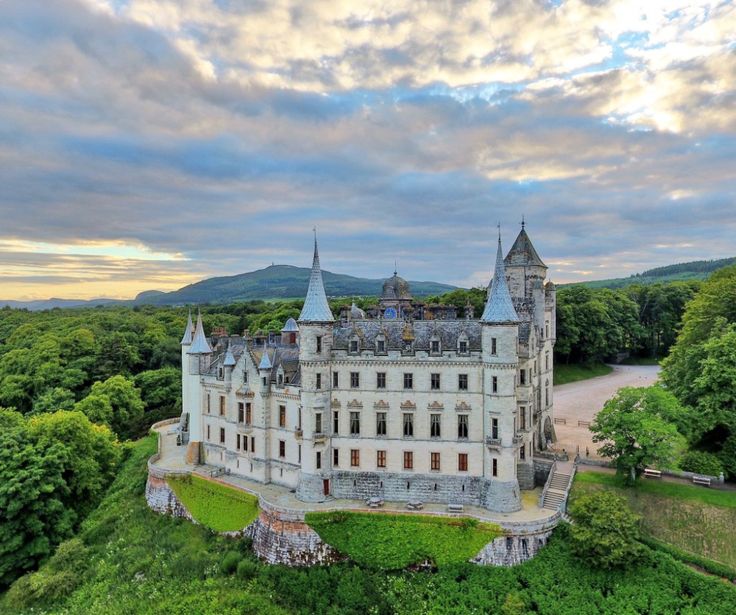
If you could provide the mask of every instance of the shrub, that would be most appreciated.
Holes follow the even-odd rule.
[[[572,503],[570,511],[575,523],[570,530],[571,547],[577,555],[596,566],[605,569],[621,567],[636,561],[642,553],[641,546],[638,541],[639,535],[638,525],[639,517],[630,510],[625,499],[609,492],[601,491],[582,496]]]
[[[692,450],[687,452],[681,457],[680,465],[683,470],[700,474],[718,477],[720,473],[724,470],[722,463],[718,456],[712,453]]]
[[[222,573],[227,574],[231,574],[235,572],[241,560],[241,554],[236,551],[228,551],[225,555],[221,563],[220,568]]]
[[[247,559],[242,559],[237,565],[237,577],[244,580],[248,580],[256,576],[258,573],[259,566],[257,562]]]
[[[720,460],[729,478],[732,480],[736,479],[736,433],[727,438],[719,455]]]

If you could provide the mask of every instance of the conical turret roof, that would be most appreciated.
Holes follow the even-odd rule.
[[[334,318],[327,301],[319,260],[316,232],[315,231],[313,264],[310,277],[308,290],[302,310],[299,317],[299,322],[333,322]]]
[[[494,276],[491,285],[491,289],[489,293],[481,321],[491,323],[515,323],[519,322],[519,318],[514,308],[506,280],[504,262],[501,243],[500,230],[499,232],[498,244]]]
[[[528,235],[525,230],[525,227],[522,223],[522,228],[505,259],[505,266],[537,266],[546,268],[546,266],[537,253]]]
[[[193,330],[194,328],[191,315],[191,310],[189,310],[187,323],[184,334],[180,343],[182,345],[191,345],[193,338]]]
[[[228,367],[235,366],[236,362],[233,354],[232,354],[230,341],[228,339],[228,344],[223,363],[223,366]]]
[[[265,342],[264,341],[263,352],[259,365],[259,370],[269,370],[273,367],[272,363],[268,354],[268,350]]]
[[[205,336],[202,321],[201,313],[198,313],[197,321],[193,340],[187,354],[211,354],[212,350]]]

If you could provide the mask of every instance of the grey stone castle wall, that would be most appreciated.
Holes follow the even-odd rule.
[[[546,482],[554,462],[550,460],[535,458],[533,464],[535,483],[538,486],[543,486]]]
[[[364,500],[374,496],[390,501],[410,501],[415,500],[429,503],[478,505],[494,511],[504,512],[520,510],[519,486],[514,482],[505,482],[490,480],[480,477],[463,477],[443,475],[395,473],[349,472],[334,471],[331,486],[333,496],[340,499],[355,499]]]

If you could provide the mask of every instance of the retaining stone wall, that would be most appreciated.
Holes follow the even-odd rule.
[[[183,518],[195,522],[190,513],[178,499],[173,491],[168,484],[165,478],[156,476],[149,472],[145,491],[145,495],[148,506],[153,510],[160,513]]]

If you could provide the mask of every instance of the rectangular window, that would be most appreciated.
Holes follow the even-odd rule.
[[[351,449],[350,453],[351,463],[351,467],[359,467],[360,465],[360,451],[357,449]]]
[[[378,449],[377,454],[376,464],[378,468],[385,468],[386,466],[386,451],[384,450],[379,450]]]
[[[545,355],[545,370],[549,370],[549,353],[548,351]]]
[[[376,436],[386,436],[386,428],[387,430],[386,421],[386,412],[378,412],[376,415]]]
[[[318,390],[322,388],[322,380],[321,378],[322,374],[317,372],[316,377],[315,384],[315,388]]]
[[[316,353],[321,353],[322,351],[322,337],[317,335],[316,340]]]
[[[298,445],[298,463],[301,464],[302,458],[302,446],[300,445]]]
[[[358,351],[358,341],[356,340],[351,340],[350,345],[350,352],[353,353],[357,353]]]
[[[404,389],[412,389],[413,387],[413,374],[411,373],[404,373],[403,377],[404,383]]]
[[[251,447],[251,453],[255,453],[256,452],[255,443],[255,437],[252,436],[250,439]]]
[[[321,469],[322,461],[322,457],[321,452],[316,452],[316,469]]]
[[[284,428],[286,425],[286,406],[280,404],[279,409],[279,427]]]
[[[244,411],[244,406],[243,402],[238,402],[238,422],[243,423],[245,418]]]
[[[336,449],[333,449],[333,467],[338,467],[339,465],[339,449],[334,448]]]
[[[339,411],[333,411],[333,434],[338,436],[339,432]]]
[[[519,410],[519,413],[520,427],[523,430],[527,429],[526,428],[526,408],[522,406]]]
[[[433,340],[431,343],[431,352],[434,353],[439,353],[440,351],[440,342],[437,340]]]
[[[408,470],[413,469],[413,452],[409,451],[405,451],[403,454],[403,469]]]
[[[440,452],[432,452],[430,455],[430,467],[432,471],[440,471]]]
[[[252,422],[252,405],[250,402],[246,402],[245,407],[245,424],[249,426]]]
[[[207,413],[209,414],[211,411],[211,397],[209,393],[207,394],[206,403]]]
[[[360,435],[360,412],[350,412],[350,435]]]
[[[360,380],[359,379],[359,372],[351,372],[350,377],[350,381],[352,389],[353,388],[358,388]]]
[[[225,430],[224,428],[220,428],[220,443],[223,444],[225,443]]]
[[[338,388],[339,386],[339,373],[337,372],[333,372],[333,388]]]
[[[285,450],[286,444],[284,440],[279,440],[279,457],[281,458],[285,458]]]
[[[466,374],[459,374],[458,379],[458,389],[461,390],[468,390],[468,375]]]
[[[225,415],[225,398],[224,396],[220,396],[219,407],[219,413],[221,416]]]
[[[384,353],[385,351],[385,341],[383,340],[377,340],[377,352],[380,353]]]
[[[458,471],[468,471],[468,453],[458,453]]]
[[[248,450],[248,437],[244,435],[243,438],[242,443],[243,441],[243,448],[246,453]]]
[[[240,434],[237,434],[236,437],[236,449],[239,450],[240,450],[241,446],[241,438]]]
[[[431,376],[431,389],[434,390],[439,390],[440,388],[440,374],[438,373],[432,373]]]
[[[468,439],[468,415],[458,415],[458,439]]]
[[[441,437],[441,414],[430,414],[430,433],[431,437],[436,438]]]
[[[494,439],[498,439],[498,432],[499,434],[498,425],[498,419],[496,418],[492,418],[491,421],[492,421],[491,430],[491,437]]]
[[[468,349],[467,342],[465,341],[460,341],[459,344],[459,351],[462,355],[463,354],[467,353]]]
[[[403,433],[404,437],[413,437],[413,413],[404,413],[403,418]]]
[[[319,413],[315,413],[315,433],[317,434],[321,434],[322,432],[322,412],[317,412]]]
[[[491,354],[496,356],[497,352],[497,338],[493,337],[495,338],[491,338]]]
[[[525,446],[526,445],[522,444],[519,450],[519,455],[521,460],[524,460],[525,458]]]
[[[386,387],[386,373],[384,372],[377,372],[376,377],[376,387],[379,389],[385,389]]]
[[[498,390],[498,377],[496,376],[492,376],[492,392],[497,394]]]
[[[497,478],[498,474],[498,462],[497,458],[493,458],[492,461],[492,476]]]
[[[521,369],[519,375],[519,382],[522,386],[526,385],[526,371],[525,369]]]
[[[208,441],[211,440],[210,429],[210,425],[207,425],[207,439]]]

